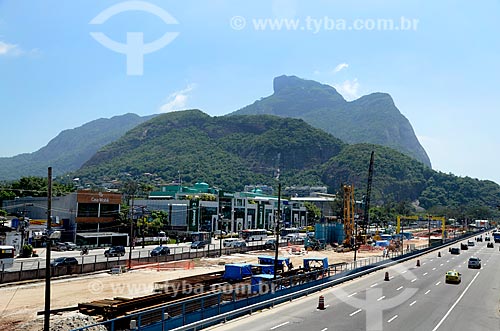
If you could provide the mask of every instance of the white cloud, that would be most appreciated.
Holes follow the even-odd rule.
[[[353,100],[359,98],[359,89],[360,85],[356,77],[355,79],[351,80],[345,80],[344,82],[339,85],[334,85],[335,89],[348,100]]]
[[[344,69],[348,68],[350,66],[346,63],[342,63],[338,64],[334,69],[333,72],[334,74],[339,72]]]
[[[1,41],[0,42],[0,55],[15,55],[20,53],[21,51],[16,44],[9,44],[5,42]]]
[[[163,113],[179,110],[185,109],[187,102],[189,98],[189,94],[196,86],[196,84],[190,84],[185,88],[175,92],[169,95],[167,102],[160,107],[160,112]]]

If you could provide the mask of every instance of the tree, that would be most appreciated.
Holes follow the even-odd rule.
[[[320,208],[313,203],[309,202],[305,202],[304,206],[306,207],[307,211],[307,217],[308,223],[311,223],[319,221],[320,218],[322,213]]]

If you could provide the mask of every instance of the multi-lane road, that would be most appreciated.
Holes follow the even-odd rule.
[[[110,261],[125,260],[129,259],[129,247],[126,247],[126,252],[124,256],[120,257],[105,257],[104,254],[105,248],[94,249],[90,250],[88,255],[80,256],[80,250],[66,251],[51,251],[51,260],[60,257],[76,257],[79,263],[78,264]],[[46,249],[35,248],[40,257],[22,258],[16,258],[14,264],[11,268],[5,269],[8,272],[41,268],[45,268],[45,263]],[[198,252],[219,250],[220,245],[220,241],[214,238],[210,247],[206,246],[203,248],[197,249],[193,249],[189,246],[192,243],[171,244],[167,245],[170,249],[170,255],[180,254],[190,252]],[[135,259],[142,257],[148,257],[153,249],[159,245],[151,245],[144,248],[137,246],[132,250],[132,258]],[[255,241],[247,243],[248,246],[259,245],[263,244],[266,241]],[[223,253],[227,253],[226,249]]]
[[[441,258],[436,251],[382,270],[295,301],[214,327],[217,331],[228,330],[318,331],[339,330],[425,330],[429,331],[446,330],[500,330],[499,300],[500,296],[500,257],[499,244],[495,244],[493,248],[486,248],[487,242],[479,242],[474,246],[462,251],[459,255],[451,255],[446,247],[440,250]],[[445,283],[445,273],[453,268],[461,273],[462,281],[458,285]],[[467,261],[472,255],[482,259],[482,269],[469,269]],[[320,294],[325,298],[325,310],[317,309]],[[384,281],[386,272],[389,272],[389,281]],[[417,268],[417,258],[421,264]],[[459,247],[459,243],[452,246]]]

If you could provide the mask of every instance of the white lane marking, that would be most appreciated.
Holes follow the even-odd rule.
[[[417,301],[413,301],[413,302],[409,304],[410,307],[414,305]]]
[[[272,330],[273,330],[282,326],[286,325],[290,323],[289,321],[282,323],[275,326],[269,329]]]
[[[442,282],[440,281],[435,284],[437,286]]]
[[[357,294],[357,292],[355,292],[349,295],[347,296],[350,297],[351,297]]]
[[[325,328],[320,331],[327,331],[328,329],[329,328]]]
[[[440,264],[440,266],[443,266],[445,264]]]
[[[327,308],[330,306],[330,305],[329,304],[324,307]]]
[[[464,264],[468,261],[464,261],[463,264]]]
[[[384,296],[381,297],[376,300],[379,301],[380,301],[384,299],[386,297]]]
[[[426,295],[427,294],[432,290],[427,290],[424,294]]]
[[[403,274],[407,272],[407,270],[405,270],[400,273]]]
[[[375,283],[370,286],[372,288],[378,285],[378,283]]]
[[[390,276],[389,279],[391,279],[395,278],[395,276]]]
[[[432,262],[434,260],[432,259],[429,261]]]
[[[416,281],[418,279],[414,278],[416,279],[411,280],[412,283]]]
[[[448,263],[450,260],[445,261]]]
[[[362,311],[362,309],[359,309],[355,311],[350,314],[349,316],[351,316],[351,317],[358,313]]]
[[[424,276],[428,274],[428,272],[426,272],[422,275]]]
[[[398,291],[402,289],[403,287],[404,286],[400,286],[400,287],[396,289]]]
[[[424,261],[422,265],[425,265],[427,263],[425,262]]]
[[[431,269],[433,270],[433,271],[437,269],[435,267]]]
[[[390,323],[398,317],[398,315],[396,315],[394,316],[386,322]]]
[[[436,331],[441,325],[449,315],[462,298],[473,283],[476,279],[480,273],[479,271],[474,277],[469,284],[462,293],[456,301],[450,308],[440,321],[432,331]]]

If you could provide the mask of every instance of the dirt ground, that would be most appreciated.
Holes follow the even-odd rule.
[[[158,269],[153,265],[148,269],[135,270],[115,275],[105,272],[84,276],[53,280],[51,288],[51,309],[55,309],[76,306],[80,303],[102,299],[118,297],[136,297],[153,293],[153,282],[175,279],[210,272],[223,270],[225,263],[241,262],[256,263],[258,255],[274,255],[274,251],[263,251],[251,252],[247,254],[235,254],[218,258],[204,258],[194,260],[194,269]],[[19,330],[28,331],[41,330],[42,317],[37,318],[37,312],[44,310],[44,294],[45,288],[44,281],[0,287],[0,330]],[[297,247],[291,246],[280,248],[280,256],[289,257],[295,267],[301,266],[303,257],[328,257],[329,264],[353,261],[354,252],[336,253],[331,249],[306,252]],[[373,256],[382,256],[382,247],[368,251],[358,251],[357,255],[358,259]],[[409,244],[413,243],[420,244],[424,243],[414,240],[405,242]],[[64,313],[58,317],[64,319]]]

